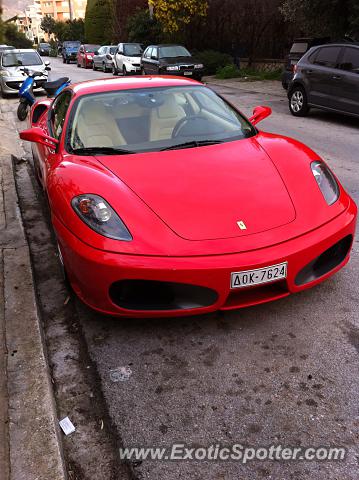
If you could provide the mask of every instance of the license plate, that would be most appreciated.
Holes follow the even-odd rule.
[[[184,74],[186,76],[191,76],[193,72],[191,71],[185,71]]]
[[[287,277],[287,262],[279,264],[252,270],[250,270],[239,272],[231,272],[231,289],[247,287],[255,285],[267,283],[282,279]]]

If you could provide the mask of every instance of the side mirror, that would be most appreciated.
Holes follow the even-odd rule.
[[[23,140],[44,145],[51,149],[56,149],[57,145],[60,144],[58,140],[45,134],[41,128],[37,127],[34,127],[29,129],[21,131],[20,134],[20,138]]]
[[[45,71],[51,71],[51,67],[48,65],[45,66]]]
[[[151,58],[153,60],[158,60],[158,57],[156,55],[152,55]]]
[[[249,119],[249,121],[254,125],[255,125],[266,118],[271,115],[272,111],[270,107],[264,106],[258,106],[253,109],[253,114]]]
[[[50,61],[45,61],[44,63],[46,67],[50,66]]]
[[[94,53],[94,55],[99,55],[99,51],[97,49]]]

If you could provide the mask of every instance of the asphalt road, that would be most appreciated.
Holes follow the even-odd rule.
[[[250,462],[243,466],[239,462],[183,461],[145,461],[133,467],[137,477],[155,480],[225,480],[252,479],[299,480],[358,479],[359,320],[358,309],[359,289],[359,245],[356,239],[351,263],[333,278],[316,288],[273,303],[229,313],[168,320],[121,320],[104,317],[90,311],[75,299],[71,300],[80,319],[88,352],[96,367],[112,424],[126,446],[168,446],[181,440],[188,445],[208,446],[214,443],[229,445],[235,443],[254,446],[284,445],[301,446],[343,445],[350,450],[344,462]],[[248,115],[254,106],[264,104],[272,107],[273,115],[261,124],[260,128],[290,136],[306,143],[326,159],[353,197],[359,202],[359,172],[358,168],[359,120],[315,111],[308,118],[296,119],[289,114],[285,92],[276,84],[255,83],[213,87]],[[73,65],[64,65],[58,60],[52,60],[52,78],[69,75],[73,82],[112,75],[77,68]],[[110,370],[129,365],[132,373],[128,381],[114,383]]]

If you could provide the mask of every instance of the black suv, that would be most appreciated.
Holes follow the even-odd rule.
[[[155,75],[170,75],[185,76],[201,81],[203,74],[203,64],[196,60],[186,48],[180,45],[161,44],[163,45],[152,45],[147,48],[142,55],[141,64],[142,71],[144,74]]]
[[[296,116],[306,116],[311,106],[350,115],[359,116],[359,43],[337,44],[330,44],[312,48],[300,59],[295,68],[295,75],[288,88],[289,108],[292,114]]]

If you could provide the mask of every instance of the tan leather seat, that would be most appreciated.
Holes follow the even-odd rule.
[[[126,142],[117,125],[115,119],[101,102],[91,101],[87,101],[82,105],[77,124],[77,134],[84,147],[114,147],[126,144]]]
[[[150,122],[150,140],[152,141],[170,139],[172,138],[172,132],[178,121],[185,117],[185,113],[184,108],[177,104],[173,95],[168,95],[166,101],[159,107],[151,109]]]

